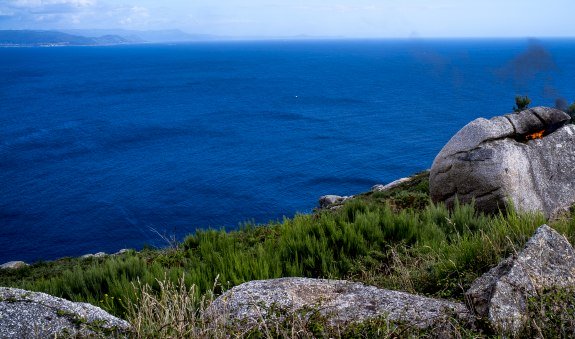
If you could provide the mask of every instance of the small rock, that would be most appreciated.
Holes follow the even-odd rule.
[[[9,261],[11,262],[7,262],[1,265],[0,264],[0,269],[18,269],[24,267],[29,266],[28,264],[22,261]]]
[[[18,338],[91,337],[115,337],[129,330],[130,324],[125,321],[111,315],[99,308],[90,304],[73,302],[43,293],[29,291],[13,288],[0,287],[0,338]]]
[[[208,310],[210,316],[219,316],[224,313],[238,328],[253,328],[261,318],[267,319],[274,316],[274,311],[279,310],[284,314],[308,309],[317,310],[327,318],[329,326],[338,326],[353,322],[359,322],[382,316],[391,321],[400,321],[419,328],[439,327],[448,317],[455,316],[466,321],[472,318],[464,304],[424,297],[396,291],[387,290],[348,281],[304,278],[281,278],[268,280],[251,281],[235,287],[226,292],[214,301]]]
[[[340,204],[354,197],[352,196],[347,196],[329,195],[325,195],[319,198],[319,208],[321,209],[326,208],[332,205],[336,204]]]
[[[130,251],[129,249],[120,249],[120,250],[113,254],[114,255],[121,255]]]
[[[391,182],[385,185],[377,184],[379,185],[374,185],[371,189],[372,192],[379,192],[388,190],[397,186],[405,182],[407,182],[411,180],[413,178],[407,177],[403,178],[401,178]]]
[[[495,328],[507,333],[515,334],[523,328],[526,319],[527,302],[528,298],[547,288],[566,287],[575,287],[575,251],[569,242],[561,235],[547,225],[542,225],[528,242],[525,247],[517,256],[508,258],[476,280],[466,294],[466,299],[476,314],[489,320]]]
[[[94,254],[89,253],[89,254],[82,255],[80,258],[82,259],[93,258],[101,258],[106,256],[109,255],[104,252],[98,252]]]

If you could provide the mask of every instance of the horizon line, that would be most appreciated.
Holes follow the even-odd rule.
[[[223,41],[224,40],[231,40],[238,41],[243,40],[247,41],[254,40],[413,40],[436,39],[444,39],[448,40],[455,39],[557,39],[575,39],[575,35],[571,36],[545,35],[523,35],[501,36],[480,36],[476,35],[470,36],[341,36],[297,34],[289,35],[261,35],[241,35],[236,36],[230,35],[221,35],[206,33],[190,33],[181,29],[175,28],[141,30],[135,29],[113,28],[65,28],[43,29],[34,29],[26,28],[22,29],[12,28],[0,29],[0,31],[20,31],[43,32],[59,32],[64,33],[67,31],[78,31],[79,34],[82,31],[115,31],[138,32],[144,33],[151,32],[163,32],[176,31],[190,36],[190,42],[195,41],[210,41],[210,39]],[[204,40],[196,40],[192,39],[194,36],[207,38]]]

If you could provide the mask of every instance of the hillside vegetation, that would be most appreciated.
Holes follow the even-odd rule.
[[[462,301],[463,294],[474,280],[509,255],[521,249],[537,227],[547,222],[541,214],[517,214],[512,211],[495,215],[485,215],[477,212],[472,205],[457,205],[451,212],[442,205],[431,203],[428,194],[428,172],[413,176],[412,180],[385,192],[372,192],[359,195],[335,210],[323,210],[261,225],[244,224],[238,231],[209,230],[198,232],[163,249],[150,249],[102,258],[66,258],[51,262],[40,262],[24,269],[0,271],[0,286],[8,286],[43,292],[75,301],[85,301],[101,307],[116,315],[133,320],[142,315],[143,300],[150,296],[161,296],[168,286],[178,286],[193,293],[193,303],[198,305],[202,299],[250,280],[294,276],[348,279],[385,288]],[[548,223],[573,243],[575,239],[575,221],[567,217]]]

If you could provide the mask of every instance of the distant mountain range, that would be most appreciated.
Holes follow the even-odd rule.
[[[130,39],[116,35],[105,35],[97,37],[89,37],[64,33],[56,31],[15,30],[0,30],[0,46],[77,46],[100,45],[111,45],[131,43],[137,42]]]
[[[71,30],[63,31],[41,30],[0,30],[0,46],[80,46],[111,45],[141,43],[177,42],[196,41],[215,39],[217,37],[206,35],[191,35],[178,30],[150,31],[108,30]]]
[[[295,39],[299,40],[312,39],[331,39],[339,37],[315,37],[302,35],[289,37],[267,37],[263,36],[243,37],[229,37],[201,34],[190,34],[177,30],[139,31],[111,29],[95,29],[91,30],[64,30],[60,31],[46,30],[0,30],[0,47],[41,46],[93,46],[126,44],[151,43],[187,42],[198,41],[227,40],[257,40],[280,39]]]
[[[221,38],[213,35],[199,34],[189,34],[177,29],[171,30],[140,31],[134,30],[110,29],[83,29],[81,30],[77,29],[75,30],[61,30],[65,33],[87,37],[98,37],[110,35],[119,36],[134,41],[155,43],[176,42],[198,41],[218,39]]]

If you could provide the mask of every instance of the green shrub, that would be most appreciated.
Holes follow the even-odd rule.
[[[575,102],[573,102],[569,107],[567,110],[567,113],[570,115],[571,119],[571,123],[575,122]]]
[[[536,337],[545,338],[573,338],[575,334],[575,291],[568,289],[552,289],[541,291],[538,295],[529,299],[527,305],[528,310],[527,315],[527,325],[519,336],[525,338],[532,338]]]
[[[476,278],[497,264],[500,260],[521,249],[537,227],[546,222],[541,214],[516,213],[513,209],[494,215],[487,215],[477,212],[473,205],[456,204],[450,211],[443,204],[431,204],[428,194],[428,173],[423,173],[401,186],[385,192],[363,194],[347,202],[340,209],[319,211],[313,214],[302,214],[262,226],[246,224],[236,231],[211,230],[199,231],[167,249],[155,250],[151,249],[103,258],[87,259],[66,259],[55,262],[39,263],[20,270],[0,270],[0,284],[45,292],[76,301],[87,301],[120,316],[134,315],[133,304],[140,305],[144,294],[151,297],[146,302],[163,299],[168,287],[185,285],[193,300],[202,300],[206,293],[220,294],[223,290],[250,280],[294,276],[349,279],[385,288],[462,301],[464,292]],[[571,241],[575,240],[575,222],[571,217],[554,221],[550,225]],[[322,327],[316,324],[307,329],[313,333],[323,332]],[[372,333],[373,327],[358,329],[359,333]],[[135,294],[133,284],[137,282],[144,286]],[[213,286],[217,276],[222,285]]]
[[[523,96],[517,95],[515,98],[515,105],[513,108],[515,112],[520,112],[528,108],[529,104],[531,104],[531,99],[527,96]]]

